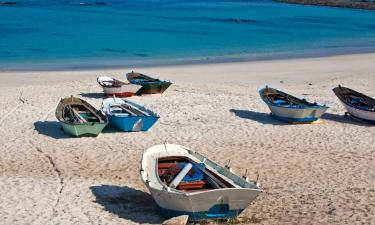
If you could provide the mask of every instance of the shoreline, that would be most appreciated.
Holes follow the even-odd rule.
[[[138,60],[113,60],[112,63],[107,62],[100,64],[100,59],[84,62],[85,60],[79,64],[74,64],[75,61],[79,61],[81,59],[60,60],[60,62],[52,61],[53,62],[21,63],[7,64],[11,66],[5,69],[0,62],[0,73],[5,72],[24,72],[72,71],[102,70],[119,69],[126,67],[149,68],[156,67],[177,66],[190,65],[213,64],[244,62],[260,62],[264,61],[287,60],[299,59],[322,58],[340,56],[371,54],[375,54],[375,49],[367,49],[367,47],[362,47],[366,49],[357,50],[359,48],[353,50],[343,49],[336,51],[324,51],[327,49],[320,49],[313,53],[299,52],[290,53],[280,52],[271,56],[266,54],[257,56],[246,54],[228,54],[224,56],[209,56],[205,57],[177,58],[175,59],[167,58],[160,60],[144,60],[146,61]],[[18,68],[22,65],[26,65],[27,68]]]
[[[228,78],[232,82],[236,82],[255,83],[259,80],[268,80],[265,84],[278,83],[283,80],[292,80],[300,82],[319,82],[323,80],[336,78],[348,73],[349,70],[354,74],[365,67],[369,70],[372,66],[371,62],[375,60],[375,53],[363,53],[361,54],[353,54],[332,56],[304,58],[282,59],[251,61],[217,62],[215,63],[205,62],[189,64],[180,64],[149,66],[147,67],[127,66],[102,68],[94,68],[70,70],[66,69],[62,70],[54,70],[0,71],[0,78],[6,82],[0,82],[0,87],[6,87],[10,85],[17,87],[25,85],[41,85],[59,82],[66,82],[91,81],[93,85],[97,85],[94,81],[98,76],[103,75],[112,76],[121,80],[126,80],[124,75],[132,70],[140,72],[163,79],[174,81],[190,82],[199,79],[209,81],[215,78],[217,82],[227,82]],[[343,74],[324,74],[324,68],[336,68],[338,63],[342,64],[341,67]],[[305,73],[296,76],[293,68],[297,69],[302,66]],[[234,78],[237,76],[225,77],[234,72],[238,72],[241,74],[240,78]],[[260,78],[255,75],[259,73],[266,77]],[[311,65],[310,71],[305,69],[306,65]],[[323,68],[313,68],[317,63]],[[209,75],[200,76],[196,71]],[[180,71],[186,71],[189,76]]]

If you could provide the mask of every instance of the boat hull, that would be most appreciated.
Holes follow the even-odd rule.
[[[134,84],[126,84],[119,87],[103,87],[103,91],[105,95],[109,96],[113,96],[114,95],[120,97],[129,97],[135,95],[142,87],[142,86]]]
[[[131,97],[135,95],[135,93],[133,92],[124,92],[120,93],[106,93],[104,94],[108,97],[114,96],[119,97]]]
[[[139,131],[147,131],[156,123],[159,118],[159,117],[139,116],[133,116],[125,117],[109,115],[108,117],[111,124],[118,130],[126,132]]]
[[[375,112],[363,110],[358,109],[350,106],[344,103],[342,103],[350,115],[354,117],[369,123],[375,124]]]
[[[146,82],[141,84],[142,86],[142,87],[136,94],[140,95],[143,94],[156,94],[160,93],[160,94],[164,92],[171,84],[170,82],[160,81],[162,82]]]
[[[256,198],[259,193],[257,190],[245,189],[227,188],[229,189],[220,189],[189,194],[181,193],[171,193],[164,190],[149,189],[154,199],[158,206],[163,217],[168,218],[183,215],[189,215],[189,220],[194,221],[209,219],[217,219],[232,218],[237,216]]]
[[[318,120],[325,112],[328,108],[329,107],[312,107],[296,108],[292,108],[280,107],[267,104],[271,112],[273,117],[280,120],[288,122],[312,122]]]
[[[64,132],[72,136],[81,137],[93,137],[98,136],[105,127],[108,124],[106,123],[96,123],[78,124],[74,124],[74,125],[61,122]]]

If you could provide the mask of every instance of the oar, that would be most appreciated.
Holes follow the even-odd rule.
[[[80,114],[69,105],[67,107],[70,111],[73,116],[77,119],[77,122],[82,123],[88,122],[80,115]]]
[[[188,160],[192,163],[199,169],[208,177],[211,182],[210,182],[216,189],[221,188],[227,188],[227,185],[226,185],[214,176],[211,174],[204,168],[197,163],[191,160]]]
[[[127,105],[119,105],[120,109],[121,108],[130,114],[134,116],[137,116],[137,114],[136,114],[130,110],[132,109],[128,107],[125,106]]]
[[[137,112],[142,114],[143,115],[149,116],[150,115],[146,112],[142,110],[137,107],[130,105],[132,104],[126,103],[124,104],[126,105],[135,111],[137,111]]]

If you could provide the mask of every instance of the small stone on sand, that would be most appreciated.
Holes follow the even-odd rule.
[[[181,215],[183,216],[174,217],[163,222],[162,224],[165,225],[186,225],[188,221],[188,216],[186,215]]]

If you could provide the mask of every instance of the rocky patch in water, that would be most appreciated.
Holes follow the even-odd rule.
[[[349,8],[366,9],[371,10],[375,10],[375,1],[363,0],[355,0],[349,1],[351,0],[346,1],[338,0],[276,0],[274,1],[286,3],[301,4],[310,5],[329,6],[336,7]]]

